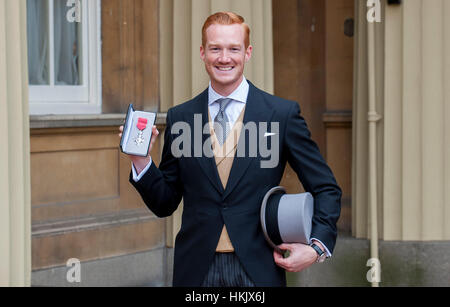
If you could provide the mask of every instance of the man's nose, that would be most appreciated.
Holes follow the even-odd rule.
[[[229,55],[229,51],[225,49],[223,49],[220,55],[219,61],[221,62],[225,62],[226,63],[230,62],[231,59]]]

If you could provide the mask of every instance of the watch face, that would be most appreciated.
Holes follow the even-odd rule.
[[[324,262],[326,258],[326,254],[324,252],[320,257],[319,255],[317,262],[320,263]]]

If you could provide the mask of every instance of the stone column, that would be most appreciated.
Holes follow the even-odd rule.
[[[31,236],[30,199],[30,161],[28,99],[28,78],[26,24],[26,0],[0,0],[0,138],[1,142],[0,149],[0,286],[29,286],[31,278]]]

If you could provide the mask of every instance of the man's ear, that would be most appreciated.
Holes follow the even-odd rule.
[[[200,56],[203,61],[204,61],[205,57],[205,50],[202,44],[200,47]]]
[[[245,61],[247,62],[251,59],[253,47],[250,44],[246,50],[245,55]]]

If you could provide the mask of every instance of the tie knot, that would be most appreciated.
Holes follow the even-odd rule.
[[[222,111],[222,113],[231,102],[233,100],[229,98],[220,98],[222,99],[218,99],[217,102],[218,102],[220,107],[220,111]]]

